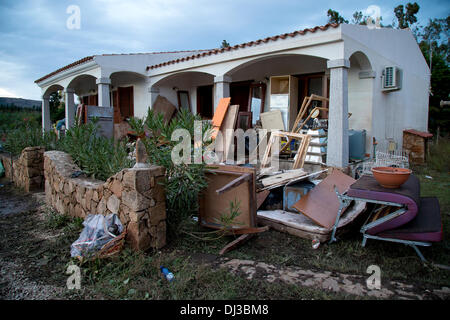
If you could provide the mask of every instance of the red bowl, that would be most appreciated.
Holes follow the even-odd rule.
[[[372,168],[372,172],[375,178],[380,185],[386,188],[398,188],[407,181],[412,171],[409,169],[404,168],[386,167],[376,167]]]

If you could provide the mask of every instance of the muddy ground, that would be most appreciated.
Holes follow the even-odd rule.
[[[433,284],[413,283],[406,281],[384,281],[382,290],[368,290],[366,283],[367,275],[338,272],[318,269],[311,265],[293,264],[287,260],[271,261],[259,255],[245,256],[246,252],[265,251],[270,248],[280,252],[286,241],[295,242],[298,238],[290,238],[275,231],[256,238],[243,248],[235,251],[226,258],[208,252],[217,245],[206,248],[171,245],[159,252],[136,256],[132,253],[126,252],[123,258],[89,265],[83,275],[88,279],[81,290],[75,291],[66,289],[67,267],[73,261],[70,257],[70,244],[77,239],[82,227],[80,221],[58,219],[44,203],[44,192],[29,194],[13,187],[5,178],[0,183],[0,299],[14,300],[29,299],[199,299],[358,299],[450,299],[450,285],[442,282]],[[176,273],[177,283],[171,287],[158,274],[158,267],[161,262],[169,266]],[[109,273],[116,273],[112,278]]]

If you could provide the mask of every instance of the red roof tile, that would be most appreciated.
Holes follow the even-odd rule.
[[[91,60],[96,56],[94,55],[80,59],[68,65],[58,69],[36,80],[35,83],[38,83],[55,75],[63,71],[84,63]],[[210,51],[208,50],[186,50],[184,51],[173,51],[159,52],[143,53],[139,53],[117,54],[102,54],[102,56],[107,56],[126,55],[138,55],[157,54],[176,53],[191,52],[206,51]]]
[[[169,61],[147,67],[147,70],[154,69],[164,66],[181,62],[195,59],[215,54],[222,53],[226,51],[236,50],[240,48],[250,47],[254,45],[258,45],[262,43],[266,43],[270,41],[275,41],[279,39],[284,39],[290,37],[294,37],[298,35],[303,35],[309,32],[313,33],[319,30],[324,31],[330,28],[338,28],[339,24],[334,23],[332,24],[327,24],[323,26],[317,26],[313,28],[309,28],[292,32],[257,40],[244,43],[230,47],[210,50],[206,51],[201,54],[194,55],[179,59]]]
[[[405,132],[419,136],[423,137],[424,138],[430,138],[434,135],[433,134],[426,132],[418,131],[414,129],[410,129],[402,131]]]
[[[84,63],[88,61],[93,60],[94,56],[88,56],[63,67],[40,78],[35,81],[35,83],[36,83],[40,82],[57,74],[63,71],[71,68]]]

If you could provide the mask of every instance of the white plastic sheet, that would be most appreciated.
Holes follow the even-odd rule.
[[[88,216],[83,223],[84,227],[79,237],[71,246],[71,256],[75,257],[79,256],[84,257],[94,253],[103,247],[107,243],[122,233],[123,227],[116,213],[105,216],[98,214],[96,215],[88,215]]]

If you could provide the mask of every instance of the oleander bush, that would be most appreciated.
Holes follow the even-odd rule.
[[[58,142],[58,149],[71,155],[75,163],[88,175],[96,179],[105,180],[123,169],[134,166],[134,161],[129,157],[127,145],[125,141],[116,141],[98,135],[98,126],[95,120],[89,123],[80,125],[76,125],[66,131],[66,135]]]
[[[204,173],[206,165],[203,163],[199,164],[189,163],[175,164],[172,160],[172,150],[180,141],[172,141],[172,135],[176,129],[186,129],[190,134],[192,140],[194,136],[194,124],[196,120],[201,121],[201,118],[184,109],[178,111],[177,115],[168,123],[165,122],[162,114],[158,113],[154,113],[149,109],[146,119],[131,118],[130,125],[138,136],[146,136],[142,140],[146,148],[149,162],[166,168],[166,175],[164,183],[166,194],[167,219],[169,238],[177,236],[185,224],[186,220],[190,220],[194,214],[198,212],[198,197],[200,192],[207,187],[207,181]],[[209,123],[203,122],[201,136],[208,140],[211,127]],[[194,145],[191,140],[191,156],[193,152]],[[202,153],[203,155],[205,142],[202,147]]]

